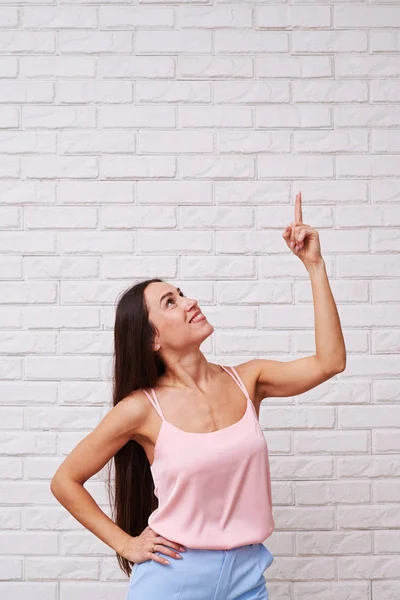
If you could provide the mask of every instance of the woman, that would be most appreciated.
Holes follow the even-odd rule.
[[[117,305],[114,333],[115,349],[113,407],[94,430],[77,445],[60,466],[51,483],[51,491],[77,520],[116,551],[121,569],[130,577],[128,600],[268,600],[264,572],[275,559],[263,542],[274,530],[267,444],[258,421],[260,402],[267,396],[289,396],[305,392],[345,369],[346,354],[336,306],[329,287],[316,230],[302,223],[301,197],[296,196],[295,221],[282,233],[286,243],[303,262],[310,274],[314,297],[317,351],[315,355],[288,362],[257,359],[229,368],[207,362],[199,346],[215,331],[195,301],[161,279],[151,279],[135,285],[123,294]],[[111,460],[115,467],[115,493],[112,499],[114,521],[104,514],[83,484]]]

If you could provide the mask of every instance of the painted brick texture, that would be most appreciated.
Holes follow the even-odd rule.
[[[137,280],[158,276],[181,286],[185,293],[196,298],[216,330],[201,348],[210,360],[235,365],[257,357],[290,360],[315,353],[313,304],[308,272],[286,246],[281,234],[292,219],[295,193],[302,189],[304,221],[318,229],[327,271],[340,316],[348,351],[346,370],[304,395],[263,400],[259,418],[269,444],[276,530],[266,543],[276,558],[266,574],[271,600],[399,600],[400,596],[400,48],[400,3],[395,0],[176,0],[2,0],[0,8],[0,472],[0,598],[18,600],[125,600],[128,585],[110,548],[86,530],[57,503],[49,488],[51,477],[70,450],[95,427],[110,407],[114,303],[119,293]],[[110,515],[102,471],[85,485],[105,512]]]

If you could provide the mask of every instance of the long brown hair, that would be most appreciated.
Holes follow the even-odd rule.
[[[123,292],[117,303],[114,330],[113,400],[113,406],[135,390],[143,388],[154,387],[158,378],[165,372],[166,367],[160,356],[153,350],[152,343],[158,330],[151,324],[143,292],[151,282],[165,282],[161,279],[153,278],[136,284]],[[117,525],[132,536],[139,536],[147,526],[148,516],[158,507],[158,500],[154,493],[154,485],[149,462],[142,446],[134,440],[130,440],[115,454],[110,462],[108,482],[109,499],[112,510],[112,518]],[[116,553],[118,563],[125,574],[129,577],[132,569],[130,561]],[[111,467],[114,467],[114,485],[111,485]]]

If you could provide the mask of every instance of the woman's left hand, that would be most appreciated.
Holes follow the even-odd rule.
[[[282,234],[288,246],[302,261],[306,267],[314,265],[322,261],[321,251],[318,231],[310,226],[302,222],[302,203],[301,191],[296,195],[295,208],[295,219],[286,229]]]

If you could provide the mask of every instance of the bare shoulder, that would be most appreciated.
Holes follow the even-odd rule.
[[[129,428],[130,435],[130,439],[135,439],[140,438],[145,429],[150,417],[153,413],[152,406],[145,392],[141,389],[136,389],[119,402]]]
[[[259,396],[259,391],[257,388],[257,384],[259,373],[259,367],[255,359],[253,359],[240,364],[235,366],[234,367],[238,374],[242,380],[247,390],[250,397],[255,405],[258,406],[263,398]]]

